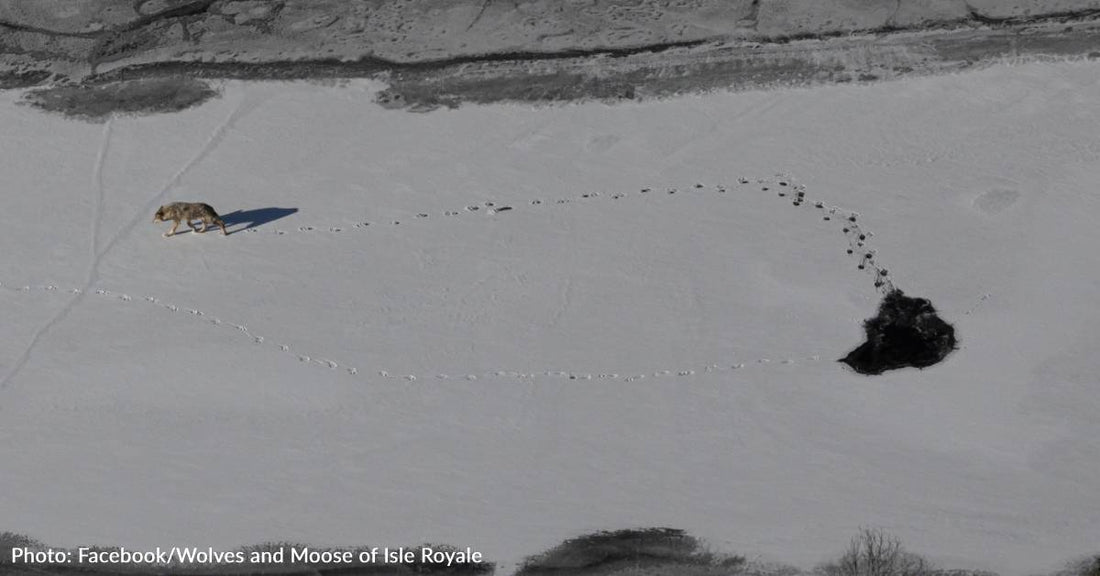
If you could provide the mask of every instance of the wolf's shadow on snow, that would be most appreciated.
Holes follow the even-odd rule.
[[[228,214],[220,215],[227,229],[243,223],[245,227],[230,231],[227,233],[229,234],[258,227],[291,215],[299,211],[297,208],[286,208],[271,207],[249,210],[238,210]]]

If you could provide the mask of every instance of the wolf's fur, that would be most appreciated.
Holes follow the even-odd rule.
[[[217,213],[210,205],[203,203],[174,202],[160,207],[154,215],[153,222],[166,221],[170,220],[174,222],[172,228],[162,235],[166,238],[174,235],[181,221],[187,222],[194,232],[202,233],[206,231],[208,225],[216,224],[222,229],[223,235],[227,235],[225,224]],[[196,219],[201,220],[202,224],[201,228],[197,228],[191,221]]]

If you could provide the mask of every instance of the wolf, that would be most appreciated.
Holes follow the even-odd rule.
[[[191,227],[192,231],[200,233],[205,232],[209,224],[216,224],[222,229],[223,235],[227,235],[225,224],[213,207],[204,203],[175,202],[160,207],[156,212],[153,218],[153,223],[172,220],[174,223],[171,229],[162,236],[166,238],[174,235],[181,221],[185,221]],[[202,227],[197,229],[191,221],[195,219],[201,219]]]

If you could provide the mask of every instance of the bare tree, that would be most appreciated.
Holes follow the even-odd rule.
[[[932,570],[932,566],[921,557],[905,550],[898,539],[880,529],[862,528],[857,535],[853,537],[847,550],[836,562],[825,565],[821,570],[827,576],[927,576]]]

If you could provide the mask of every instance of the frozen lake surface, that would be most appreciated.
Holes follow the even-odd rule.
[[[872,85],[702,95],[658,101],[542,107],[499,105],[411,114],[371,104],[377,84],[226,83],[222,98],[180,114],[84,124],[17,106],[18,92],[0,93],[0,170],[6,192],[0,198],[0,315],[0,515],[10,529],[55,545],[236,546],[280,539],[324,546],[441,543],[472,547],[503,567],[586,531],[643,526],[682,527],[720,550],[809,566],[837,555],[860,525],[882,526],[912,549],[946,565],[1024,575],[1093,552],[1100,532],[1100,356],[1100,194],[1100,64],[1041,63]],[[857,345],[881,298],[844,228],[852,211],[876,261],[907,294],[928,298],[957,330],[961,348],[940,365],[865,378],[835,361]],[[160,236],[169,226],[149,223],[158,205],[177,200],[209,202],[227,217],[231,234]],[[809,201],[792,205],[800,185]]]

